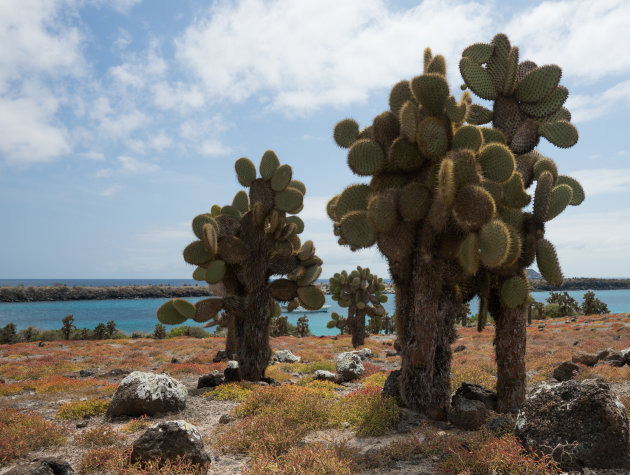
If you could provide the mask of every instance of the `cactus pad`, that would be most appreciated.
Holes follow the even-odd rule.
[[[557,182],[559,184],[565,184],[571,187],[572,191],[572,196],[571,200],[569,204],[575,206],[581,204],[585,198],[585,194],[583,189],[581,185],[578,181],[571,177],[564,175],[559,175]]]
[[[474,184],[470,184],[464,186],[457,192],[453,209],[456,222],[463,229],[469,231],[478,229],[493,219],[496,211],[496,207],[495,202],[490,193],[482,187]]]
[[[182,323],[188,319],[188,317],[182,314],[177,310],[173,304],[173,300],[169,300],[159,307],[157,311],[157,317],[160,322],[165,324],[174,325]],[[194,314],[194,306],[193,308],[193,316]]]
[[[460,72],[466,83],[475,94],[483,99],[492,100],[496,99],[497,91],[493,83],[492,78],[489,72],[479,64],[473,60],[467,57],[463,57],[459,62]]]
[[[211,262],[208,266],[206,270],[205,280],[211,284],[215,284],[222,280],[225,275],[227,267],[225,261],[217,259]]]
[[[403,171],[411,171],[418,170],[421,166],[424,160],[420,154],[418,148],[415,144],[410,142],[405,137],[398,137],[393,143],[389,152],[388,165],[394,168]]]
[[[576,127],[564,120],[560,120],[555,122],[544,122],[539,128],[540,135],[544,137],[553,144],[561,148],[569,148],[576,144],[578,140],[578,133]]]
[[[303,232],[304,228],[304,223],[302,219],[296,216],[291,216],[286,219],[287,224],[288,223],[292,223],[296,225],[296,229],[295,232],[296,234],[300,234]]]
[[[438,115],[443,113],[445,102],[449,94],[449,88],[444,76],[437,73],[427,73],[413,79],[411,83],[411,88],[414,96],[426,112],[432,115]]]
[[[412,222],[421,220],[426,215],[430,201],[431,193],[426,187],[418,183],[410,183],[400,190],[398,208],[400,214],[403,220]]]
[[[355,174],[362,176],[368,176],[373,174],[381,168],[385,161],[385,155],[378,143],[368,139],[362,139],[353,144],[348,155],[348,165]]]
[[[186,247],[183,252],[183,256],[185,261],[190,264],[197,265],[202,265],[208,262],[214,258],[213,254],[207,250],[205,245],[203,241],[195,241]]]
[[[483,125],[488,123],[492,121],[494,112],[480,105],[476,104],[472,104],[469,109],[467,121],[473,125]]]
[[[480,43],[476,43],[466,47],[462,53],[462,57],[468,57],[472,59],[476,62],[480,64],[487,63],[492,55],[494,46],[492,44]]]
[[[478,158],[482,168],[484,176],[491,180],[501,183],[506,182],[513,175],[516,165],[514,157],[509,148],[503,145],[495,143],[491,143],[486,145],[480,150]]]
[[[261,176],[264,180],[270,180],[272,177],[276,169],[280,166],[280,162],[276,154],[272,150],[267,150],[263,155],[260,162],[259,169]]]
[[[390,93],[389,99],[389,103],[390,109],[394,114],[399,114],[404,104],[408,101],[415,101],[410,87],[409,81],[404,80],[397,83],[392,89]]]
[[[244,186],[249,186],[256,178],[256,168],[252,162],[247,158],[243,157],[238,159],[235,163],[235,169],[239,183]]]
[[[545,169],[538,177],[534,200],[534,217],[538,220],[542,222],[546,221],[550,206],[554,180],[551,172]]]
[[[274,191],[279,192],[284,190],[288,186],[291,181],[292,177],[292,170],[289,165],[285,164],[278,167],[273,173],[271,180],[271,187]]]
[[[371,191],[370,186],[363,184],[358,184],[356,185],[352,185],[346,188],[340,195],[335,208],[336,221],[340,221],[343,217],[343,216],[349,212],[359,210],[367,210],[368,198]]]
[[[299,300],[303,307],[309,310],[315,310],[321,308],[325,301],[325,296],[321,289],[313,285],[311,285],[304,287],[298,287],[297,291]]]
[[[564,280],[561,269],[559,264],[554,246],[550,242],[545,239],[540,239],[537,241],[536,254],[536,258],[538,267],[543,277],[551,284],[555,286],[561,286]]]
[[[340,223],[340,229],[341,237],[347,241],[352,246],[358,248],[368,247],[374,244],[376,240],[376,232],[368,220],[366,211],[353,211],[344,215]]]
[[[515,95],[516,99],[522,102],[531,103],[537,102],[542,100],[552,93],[558,85],[562,73],[560,68],[556,65],[546,65],[531,71],[522,78],[515,90]]]
[[[479,239],[477,233],[469,233],[465,239],[461,243],[458,250],[457,255],[458,260],[464,271],[470,274],[476,274],[479,268],[480,261],[479,260]]]
[[[547,215],[545,221],[549,221],[553,219],[564,211],[571,201],[572,197],[572,190],[570,186],[566,184],[561,184],[554,187],[552,191],[550,203]]]
[[[510,244],[510,234],[508,229],[504,223],[499,220],[495,220],[483,225],[479,233],[480,259],[482,264],[489,269],[500,267],[505,261],[508,255]]]
[[[359,134],[359,125],[355,120],[347,118],[337,123],[334,129],[334,139],[338,146],[345,148],[349,148],[352,144],[357,138]]]
[[[242,190],[237,192],[233,199],[232,206],[238,210],[241,214],[245,214],[249,209],[249,199],[247,193]]]
[[[303,200],[303,194],[298,190],[294,188],[288,187],[280,192],[276,193],[274,200],[276,206],[280,211],[290,212],[295,210],[302,206]]]
[[[449,147],[447,131],[443,122],[436,118],[428,117],[419,124],[417,134],[417,141],[422,153],[429,158],[434,159],[439,157],[445,154]]]
[[[462,126],[454,133],[452,144],[452,149],[456,150],[459,149],[467,149],[475,151],[478,151],[482,144],[483,138],[479,129],[473,126]]]
[[[505,280],[501,286],[500,293],[502,303],[509,308],[515,308],[525,303],[529,294],[529,286],[527,280],[520,276],[514,276]]]
[[[368,218],[374,227],[378,232],[387,232],[393,229],[398,222],[397,213],[396,193],[392,190],[388,190],[377,194],[372,197],[368,204],[367,214]]]
[[[219,298],[210,298],[199,301],[194,305],[195,311],[193,319],[197,322],[205,322],[210,320],[216,317],[218,313],[223,307],[223,299]]]

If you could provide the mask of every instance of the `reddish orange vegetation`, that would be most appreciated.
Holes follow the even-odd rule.
[[[395,408],[382,404],[379,395],[387,375],[400,360],[397,356],[385,357],[385,351],[393,349],[391,343],[369,338],[365,342],[375,356],[364,363],[367,371],[359,381],[360,389],[347,396],[339,395],[332,383],[312,382],[312,373],[317,369],[334,369],[335,355],[352,349],[350,336],[335,337],[280,337],[270,339],[273,350],[287,349],[302,357],[301,363],[270,365],[267,374],[280,381],[295,380],[297,384],[249,391],[235,414],[239,421],[216,430],[210,440],[222,440],[223,449],[247,452],[252,458],[250,473],[261,470],[292,473],[302,466],[307,474],[330,470],[334,473],[353,473],[370,465],[385,468],[387,461],[440,454],[441,470],[454,473],[463,469],[461,463],[490,471],[522,466],[534,473],[549,461],[538,462],[523,455],[522,448],[513,437],[496,438],[482,433],[443,436],[425,427],[403,443],[386,447],[374,460],[353,456],[352,450],[331,444],[295,445],[303,435],[316,428],[337,428],[350,423],[350,429],[365,434],[386,432],[396,420]],[[168,471],[144,471],[128,464],[129,444],[150,421],[143,419],[119,427],[114,431],[100,427],[79,437],[71,425],[53,421],[58,410],[76,405],[107,401],[121,378],[108,376],[110,369],[168,372],[192,386],[198,376],[225,368],[225,362],[212,363],[213,356],[224,347],[224,339],[179,337],[165,340],[119,340],[47,342],[40,348],[36,342],[0,346],[0,377],[6,382],[0,384],[0,465],[39,448],[67,444],[70,439],[81,453],[80,467],[84,472],[104,470],[113,473],[194,473],[195,469],[185,464],[168,464]],[[578,317],[576,322],[565,323],[565,319],[536,321],[528,328],[527,369],[530,384],[549,379],[555,367],[578,351],[595,352],[608,348],[619,350],[630,348],[630,316],[616,315]],[[466,349],[453,354],[452,389],[467,381],[493,388],[497,379],[493,343],[494,331],[490,325],[480,334],[473,328],[459,328],[453,348],[464,344]],[[593,368],[581,367],[580,379],[599,377],[611,382],[622,382],[630,379],[630,368],[599,364]],[[79,377],[80,369],[96,373],[90,378]],[[19,409],[34,404],[40,411],[23,412]],[[98,446],[105,438],[112,443],[109,447]],[[622,394],[623,403],[630,403],[630,394]],[[108,436],[100,440],[97,431]],[[175,357],[180,363],[170,362]]]

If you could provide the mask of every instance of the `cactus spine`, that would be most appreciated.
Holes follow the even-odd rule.
[[[349,308],[347,319],[342,319],[339,315],[335,314],[329,323],[331,328],[340,326],[347,327],[352,337],[352,345],[356,348],[364,344],[366,328],[365,317],[384,316],[386,312],[382,304],[387,301],[387,297],[383,292],[385,288],[382,279],[371,273],[368,268],[359,267],[348,274],[345,270],[336,274],[329,279],[331,296],[340,306]]]
[[[215,297],[203,300],[194,305],[180,299],[168,301],[158,309],[157,316],[162,323],[177,324],[191,318],[198,322],[225,324],[228,328],[228,340],[232,351],[236,353],[243,378],[254,381],[263,378],[271,355],[269,343],[269,328],[272,316],[280,315],[280,302],[284,301],[310,309],[320,309],[325,300],[323,292],[313,284],[321,272],[321,259],[315,255],[315,248],[311,240],[302,243],[298,235],[304,228],[304,223],[296,216],[287,217],[287,213],[296,214],[301,209],[305,188],[302,183],[292,179],[292,171],[289,165],[281,165],[274,152],[268,150],[263,156],[259,167],[262,177],[257,177],[256,167],[248,158],[240,158],[234,165],[239,183],[249,188],[249,194],[239,190],[231,205],[221,207],[214,205],[210,213],[200,215],[193,219],[193,231],[198,240],[184,249],[184,261],[197,266],[193,273],[194,279],[206,281]],[[270,275],[287,276],[270,282]],[[227,316],[217,317],[222,309]]]

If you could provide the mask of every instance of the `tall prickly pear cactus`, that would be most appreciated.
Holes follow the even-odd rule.
[[[385,288],[382,279],[371,273],[368,268],[363,269],[359,266],[348,274],[345,270],[336,274],[329,279],[331,296],[342,307],[348,307],[348,313],[346,324],[352,337],[352,345],[356,348],[364,344],[365,336],[365,321],[366,315],[372,317],[386,313],[382,303],[386,302],[388,298],[383,292]],[[341,319],[337,317],[337,322]]]
[[[507,334],[520,334],[520,317],[529,291],[524,271],[536,257],[542,274],[553,283],[562,281],[553,246],[544,239],[544,223],[558,215],[569,204],[578,205],[584,197],[581,185],[571,178],[559,176],[554,162],[532,150],[542,135],[559,146],[571,146],[578,137],[563,106],[564,89],[558,86],[555,68],[544,68],[541,74],[528,61],[522,68],[518,61],[518,51],[504,54],[507,38],[499,34],[491,45],[473,45],[465,50],[460,69],[471,90],[480,97],[495,101],[493,111],[473,104],[471,95],[465,91],[459,101],[449,94],[444,58],[425,51],[424,73],[394,86],[390,95],[390,110],[375,117],[372,125],[362,130],[351,118],[336,125],[334,136],[338,145],[348,149],[347,163],[355,174],[369,178],[369,182],[351,185],[330,200],[327,209],[340,243],[354,250],[376,244],[387,259],[396,290],[397,330],[401,347],[401,395],[406,405],[436,418],[445,417],[450,405],[450,368],[454,318],[462,313],[462,305],[476,295],[480,296],[480,321],[488,313],[503,315],[497,329],[497,358],[499,366],[499,397],[501,410],[512,410],[518,402],[521,389],[517,383],[525,360],[508,351]],[[533,213],[522,212],[532,199],[525,190],[537,181]],[[493,119],[495,127],[479,127]],[[509,377],[510,364],[516,367]]]
[[[434,56],[426,49],[423,73],[409,81],[404,80],[394,86],[390,95],[390,109],[375,117],[371,125],[360,131],[357,122],[347,118],[336,125],[334,135],[337,144],[348,149],[347,162],[354,174],[370,179],[367,183],[351,185],[330,200],[327,209],[340,245],[349,245],[352,250],[376,245],[388,261],[396,292],[396,328],[401,346],[401,396],[408,408],[423,412],[436,419],[445,418],[450,405],[450,344],[454,337],[453,321],[463,302],[459,285],[472,279],[457,261],[457,250],[468,232],[476,232],[493,221],[495,212],[492,196],[483,186],[481,153],[488,145],[478,127],[464,125],[471,99],[467,92],[458,100],[449,93],[444,57]],[[506,171],[492,167],[498,177]]]
[[[311,240],[302,243],[298,235],[304,230],[304,222],[295,215],[301,210],[305,187],[303,183],[293,179],[291,167],[280,163],[274,151],[266,151],[261,159],[258,177],[255,165],[248,158],[239,158],[234,165],[239,183],[249,189],[249,193],[240,190],[235,196],[231,205],[223,206],[213,205],[210,213],[200,214],[192,220],[192,229],[197,239],[185,248],[183,253],[185,262],[197,266],[192,278],[207,282],[212,293],[217,296],[193,304],[181,299],[170,300],[158,309],[157,316],[162,323],[179,324],[190,318],[198,322],[206,322],[215,319],[219,311],[225,310],[230,318],[230,331],[233,331],[239,365],[242,376],[248,380],[261,380],[271,355],[269,343],[269,328],[272,316],[280,315],[280,302],[296,302],[308,309],[319,309],[325,301],[324,293],[314,283],[321,273],[321,259],[315,255],[315,248]],[[270,276],[287,276],[271,281]]]
[[[481,125],[492,122],[492,128],[482,129],[483,134],[496,136],[497,144],[513,156],[514,173],[502,183],[488,177],[488,188],[495,202],[497,228],[493,232],[495,243],[505,240],[506,246],[493,244],[494,249],[505,248],[506,252],[490,266],[484,264],[483,228],[472,240],[477,241],[460,248],[460,261],[476,272],[474,291],[480,298],[480,322],[482,327],[488,311],[497,322],[495,342],[498,371],[497,387],[499,411],[516,411],[525,398],[525,363],[526,325],[529,291],[525,270],[535,259],[544,278],[554,285],[562,285],[563,278],[554,247],[545,237],[545,225],[571,205],[579,205],[585,198],[581,185],[572,178],[558,173],[557,165],[549,158],[543,156],[534,149],[542,136],[557,147],[568,148],[577,142],[578,132],[570,122],[571,114],[564,106],[569,91],[560,85],[561,69],[555,65],[538,66],[531,61],[519,62],[519,51],[504,34],[497,34],[490,44],[474,44],[464,50],[460,64],[460,71],[468,88],[479,97],[493,101],[493,110],[472,104],[467,120],[470,124]],[[531,201],[529,188],[533,188],[533,208],[531,213],[523,210]]]

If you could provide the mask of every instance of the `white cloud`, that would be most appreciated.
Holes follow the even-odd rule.
[[[97,177],[107,177],[117,175],[132,175],[153,173],[159,171],[160,167],[157,165],[144,162],[132,157],[123,155],[118,157],[119,167],[114,169],[115,168],[102,169],[97,172]]]
[[[576,123],[596,119],[605,115],[615,110],[626,110],[630,105],[630,80],[621,82],[599,94],[585,95],[570,95],[566,105],[572,113],[572,122]]]
[[[605,212],[603,211],[595,213],[564,213],[554,220],[547,230],[546,237],[555,245],[565,276],[577,276],[630,277],[630,241],[628,237],[630,233],[630,209]]]
[[[391,86],[401,78],[418,74],[424,47],[431,46],[436,54],[444,54],[450,64],[456,64],[465,41],[481,41],[491,36],[492,6],[472,2],[426,0],[419,5],[406,11],[391,11],[383,0],[313,0],[297,2],[289,0],[262,1],[258,0],[244,0],[237,3],[220,2],[211,8],[207,17],[199,19],[176,41],[177,59],[199,79],[210,99],[244,100],[254,95],[268,96],[272,106],[292,113],[313,110],[325,105],[342,105],[366,99],[370,91]]]
[[[89,152],[80,153],[79,155],[84,158],[91,160],[100,161],[105,159],[105,157],[104,153],[100,152],[93,151],[89,151]]]
[[[100,195],[105,197],[109,197],[117,193],[122,190],[122,189],[121,185],[116,184],[106,188],[99,193]]]
[[[117,49],[122,50],[128,47],[132,42],[132,38],[131,34],[127,30],[123,28],[119,28],[119,37],[115,40],[114,45]]]
[[[300,218],[308,224],[308,221],[314,220],[321,221],[325,220],[328,221],[332,228],[332,223],[326,212],[326,206],[331,197],[313,196],[308,196],[308,188],[307,193],[303,201],[304,206],[303,210],[299,213]]]
[[[202,142],[198,148],[199,153],[204,156],[220,156],[229,154],[233,150],[228,146],[227,146],[216,139],[209,139]]]
[[[580,170],[571,172],[571,176],[578,180],[583,187],[587,197],[594,195],[608,193],[630,192],[630,169],[590,169],[588,170]]]
[[[90,0],[90,3],[97,7],[109,7],[113,9],[122,14],[126,14],[136,5],[142,2],[142,0]]]
[[[0,96],[0,156],[4,156],[6,161],[23,165],[50,161],[61,155],[69,153],[71,149],[65,128],[57,123],[53,117],[59,105],[55,99],[44,92],[39,98],[34,96],[11,99]]]
[[[513,43],[519,45],[521,58],[528,58],[540,64],[557,64],[561,66],[565,75],[586,81],[593,81],[611,74],[627,74],[630,70],[630,56],[627,50],[630,40],[630,29],[628,25],[630,17],[630,3],[626,0],[567,0],[563,1],[546,1],[526,11],[518,12],[505,28]]]
[[[180,241],[192,240],[193,236],[190,222],[181,222],[170,226],[165,226],[149,230],[145,232],[136,235],[135,238],[143,241],[162,242],[175,240]]]

